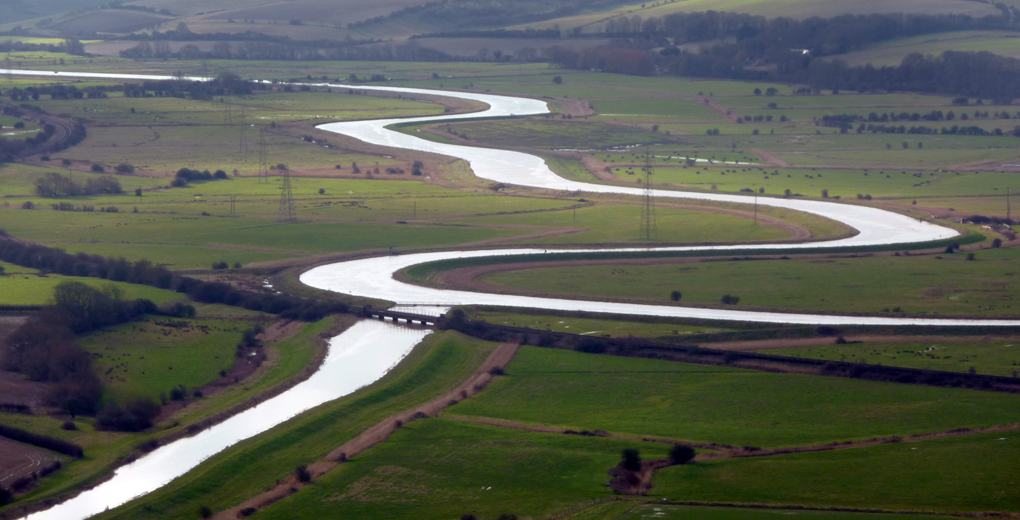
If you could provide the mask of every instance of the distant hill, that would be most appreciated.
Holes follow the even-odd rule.
[[[109,0],[2,0],[0,4],[0,26],[16,22],[55,15],[71,11],[95,8],[109,3]]]

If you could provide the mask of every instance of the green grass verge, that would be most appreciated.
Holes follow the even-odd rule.
[[[770,373],[649,360],[585,354],[524,346],[506,371],[508,375],[475,398],[460,403],[446,410],[449,415],[475,416],[554,425],[579,430],[590,429],[744,446],[788,446],[1006,424],[1020,422],[1018,395],[864,381],[830,377]]]

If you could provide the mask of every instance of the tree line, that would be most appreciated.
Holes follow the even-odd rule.
[[[280,315],[284,319],[299,319],[305,321],[317,321],[330,314],[348,312],[348,306],[340,302],[321,302],[282,295],[243,291],[223,282],[208,282],[176,274],[165,267],[144,259],[132,262],[122,258],[111,258],[83,253],[71,254],[61,249],[48,247],[16,240],[0,229],[0,260],[25,267],[69,276],[88,277],[139,284],[175,291],[202,303],[217,303]]]
[[[643,19],[639,16],[614,18],[606,22],[603,33],[607,36],[640,38],[660,45],[667,39],[676,45],[731,39],[733,43],[725,45],[731,52],[744,53],[748,59],[755,60],[792,49],[805,50],[816,57],[847,53],[881,41],[950,31],[999,30],[1016,31],[1020,28],[1008,8],[1002,16],[987,16],[978,18],[957,14],[906,14],[900,13],[856,15],[847,14],[828,18],[816,17],[800,20],[782,17],[774,18],[746,14],[711,11],[694,13],[679,13]]]
[[[118,179],[112,176],[105,176],[97,178],[88,178],[83,184],[55,172],[50,172],[35,181],[36,193],[43,197],[63,197],[108,194],[122,194],[123,190]]]

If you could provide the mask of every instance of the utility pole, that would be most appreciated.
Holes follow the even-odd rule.
[[[757,205],[758,207],[757,200],[758,190],[756,189],[754,193],[754,221],[756,225],[758,223],[757,218]]]
[[[258,182],[260,185],[263,181],[263,175],[265,178],[265,182],[268,183],[269,170],[268,165],[267,151],[266,128],[260,128],[259,157],[259,163]]]
[[[653,173],[652,166],[652,156],[650,152],[645,152],[645,165],[644,169],[645,173],[643,205],[642,212],[642,239],[649,241],[654,241],[657,237],[657,226],[656,226],[652,184],[652,177]]]
[[[294,205],[290,173],[288,168],[283,168],[283,183],[279,207],[278,222],[296,221],[296,213]]]
[[[247,134],[248,126],[246,122],[246,106],[242,104],[241,106],[240,119],[240,133],[239,152],[248,152],[248,138]]]

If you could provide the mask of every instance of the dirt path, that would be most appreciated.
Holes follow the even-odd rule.
[[[27,476],[42,469],[47,465],[59,459],[57,455],[39,448],[4,438],[0,436],[0,487],[10,490],[10,485],[19,478]]]
[[[749,149],[749,152],[756,155],[768,164],[772,166],[781,167],[785,168],[790,167],[790,164],[776,155],[765,150],[755,148],[757,149]]]
[[[313,482],[348,459],[384,441],[402,425],[418,419],[435,416],[444,409],[483,390],[495,377],[492,372],[496,369],[504,369],[516,354],[520,344],[504,343],[498,346],[477,369],[474,374],[456,388],[440,397],[385,419],[332,451],[324,458],[307,466]],[[250,508],[261,509],[296,492],[309,483],[300,483],[295,476],[291,475],[277,482],[274,486],[236,506],[216,514],[213,518],[224,520],[238,518],[240,511]]]

